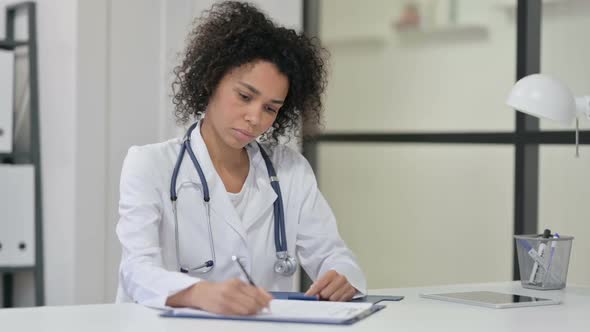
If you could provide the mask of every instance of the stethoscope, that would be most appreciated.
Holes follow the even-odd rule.
[[[170,189],[170,198],[172,202],[175,226],[175,244],[177,263],[180,272],[186,273],[193,272],[206,273],[212,270],[215,265],[215,254],[210,215],[210,198],[208,185],[201,167],[195,155],[190,143],[191,132],[195,129],[199,122],[197,122],[189,127],[181,145],[180,151],[173,171]],[[179,171],[185,152],[187,152],[199,176],[202,186],[203,197],[208,223],[208,230],[211,258],[202,264],[194,267],[188,267],[180,262],[180,256],[178,226],[177,209],[176,204],[178,196],[176,190],[177,179]],[[261,153],[266,165],[271,185],[277,196],[277,198],[273,204],[274,210],[274,231],[276,255],[276,261],[274,265],[274,271],[278,274],[285,276],[290,276],[294,274],[297,268],[297,262],[296,258],[290,255],[287,250],[287,246],[283,204],[279,181],[274,168],[265,150],[258,144]]]

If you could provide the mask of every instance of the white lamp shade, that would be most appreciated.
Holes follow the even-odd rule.
[[[553,120],[565,125],[570,125],[575,118],[576,112],[576,103],[573,94],[567,86],[559,81],[542,74],[534,74],[525,77],[516,82],[511,91],[506,103],[513,108],[517,110],[531,115],[537,117]]]

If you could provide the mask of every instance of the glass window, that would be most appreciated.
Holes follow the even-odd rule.
[[[573,244],[568,276],[568,283],[590,284],[590,266],[587,261],[590,254],[590,222],[590,209],[588,209],[588,199],[590,195],[590,175],[588,171],[590,167],[590,147],[584,146],[580,148],[580,158],[574,157],[574,148],[570,146],[556,145],[544,145],[540,147],[539,190],[539,219],[538,230],[547,228],[564,235],[571,235],[575,237]]]
[[[320,10],[320,38],[331,54],[331,74],[326,96],[326,132],[364,132],[483,131],[509,131],[514,129],[514,112],[503,104],[515,80],[516,57],[516,21],[513,15],[506,15],[516,8],[505,1],[494,0],[478,1],[453,0],[445,1],[393,1],[385,0],[366,2],[354,0],[322,0]]]
[[[512,146],[469,145],[368,144],[321,143],[318,152],[318,177],[321,189],[336,214],[340,233],[354,252],[367,275],[370,289],[469,282],[506,281],[512,279],[513,182],[514,150]]]
[[[557,78],[567,85],[576,96],[590,95],[590,66],[587,65],[590,58],[590,45],[583,41],[587,39],[587,32],[590,27],[590,1],[556,1],[543,3],[542,17],[541,64],[541,72]],[[545,130],[570,130],[574,128],[574,124],[567,126],[561,125],[553,121],[541,120],[541,128]],[[580,129],[590,130],[590,121],[584,118],[580,118]]]

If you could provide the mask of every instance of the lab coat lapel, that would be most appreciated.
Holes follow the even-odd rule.
[[[211,190],[211,208],[215,214],[222,216],[222,219],[238,233],[246,246],[247,246],[246,230],[240,219],[234,206],[231,202],[228,196],[224,184],[219,178],[214,184]]]
[[[249,205],[244,213],[243,220],[244,228],[247,230],[259,221],[264,214],[268,213],[269,209],[273,209],[273,203],[278,197],[270,184],[270,180],[264,160],[256,143],[250,143],[247,147],[251,163],[250,167],[253,167],[253,178],[250,182],[251,188]]]
[[[239,234],[243,241],[246,243],[245,229],[241,222],[233,205],[230,201],[223,183],[217,174],[213,165],[206,146],[201,135],[200,122],[191,134],[191,146],[202,169],[209,188],[210,196],[210,204],[212,212],[212,217],[211,222],[214,223],[218,220],[215,216],[221,216],[226,223]],[[186,152],[181,169],[183,172],[183,178],[202,185],[197,172]]]

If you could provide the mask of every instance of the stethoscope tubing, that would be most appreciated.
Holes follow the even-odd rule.
[[[172,175],[170,187],[170,197],[173,207],[175,225],[176,253],[177,265],[182,272],[197,271],[204,273],[208,272],[214,267],[215,261],[215,254],[214,245],[210,215],[210,201],[209,188],[203,171],[194,153],[190,144],[190,137],[198,122],[189,127],[181,145],[179,153]],[[189,269],[182,266],[180,260],[179,232],[178,227],[177,203],[178,195],[176,188],[178,175],[185,152],[187,152],[197,172],[201,182],[203,190],[203,198],[206,209],[208,224],[208,232],[212,259],[199,266]],[[277,259],[295,259],[288,255],[287,246],[283,201],[279,181],[274,168],[266,152],[261,145],[257,143],[266,165],[271,185],[277,195],[277,199],[273,205],[275,236],[274,236]],[[204,268],[206,270],[198,271]]]

